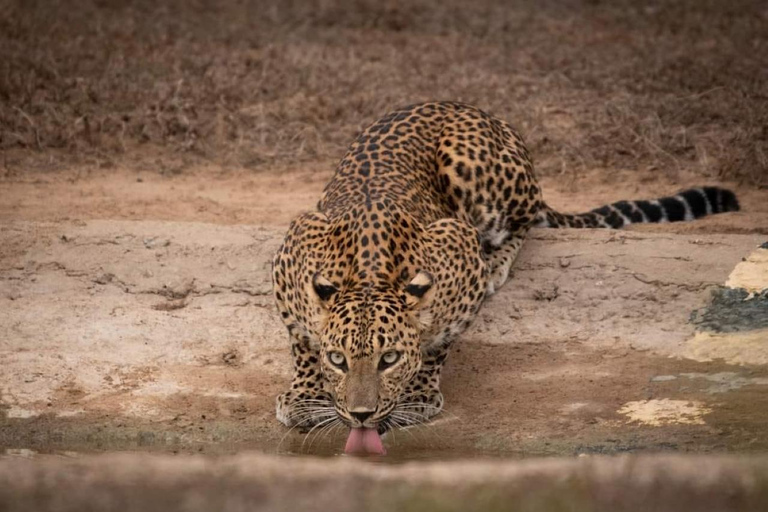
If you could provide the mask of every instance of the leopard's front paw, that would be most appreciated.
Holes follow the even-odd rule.
[[[276,397],[276,417],[280,422],[289,427],[294,426],[293,421],[295,416],[292,405],[291,398],[291,392],[289,391],[281,394]]]
[[[438,414],[442,411],[444,402],[443,394],[438,390],[431,390],[425,397],[425,398],[422,402],[422,407],[421,412],[425,419],[429,419]]]

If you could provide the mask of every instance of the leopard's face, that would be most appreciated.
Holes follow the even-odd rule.
[[[421,327],[408,293],[403,291],[373,289],[364,292],[348,291],[328,302],[327,316],[321,334],[321,367],[338,416],[350,426],[374,428],[385,422],[400,400],[406,387],[419,371],[422,361],[420,345]]]

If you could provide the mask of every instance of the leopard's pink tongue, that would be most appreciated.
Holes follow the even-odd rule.
[[[349,454],[362,453],[381,455],[386,455],[386,451],[381,441],[381,439],[376,429],[364,428],[351,428],[345,447],[345,453]]]

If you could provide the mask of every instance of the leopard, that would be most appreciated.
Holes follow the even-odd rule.
[[[428,421],[443,410],[444,399],[440,389],[442,369],[454,342],[471,324],[485,300],[504,286],[529,230],[535,227],[564,228],[620,228],[636,223],[663,223],[697,219],[706,215],[740,210],[736,195],[728,189],[710,186],[694,188],[655,200],[623,200],[579,214],[561,213],[545,204],[528,150],[520,134],[507,122],[471,105],[455,102],[426,102],[394,110],[366,127],[348,148],[314,210],[295,218],[273,260],[274,295],[280,317],[288,330],[294,369],[290,387],[276,398],[276,418],[288,427],[313,428],[340,422],[351,428],[375,429],[379,433]]]

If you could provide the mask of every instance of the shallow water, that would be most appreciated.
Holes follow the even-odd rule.
[[[44,460],[54,458],[77,458],[87,455],[115,453],[146,453],[172,455],[199,453],[209,455],[217,455],[234,454],[240,452],[260,453],[300,459],[336,459],[351,458],[373,464],[398,464],[421,461],[442,461],[501,458],[523,458],[524,454],[513,454],[470,449],[450,450],[438,450],[425,448],[417,449],[398,449],[394,446],[385,456],[373,455],[348,455],[343,453],[343,446],[323,445],[321,449],[299,451],[283,450],[276,451],[248,449],[240,450],[226,443],[211,450],[180,449],[176,447],[121,447],[121,449],[105,449],[101,447],[83,447],[76,450],[17,447],[0,447],[0,459],[20,458]]]
[[[420,461],[442,461],[499,458],[522,458],[523,454],[511,455],[507,453],[503,453],[469,449],[439,450],[422,449],[418,450],[409,449],[405,450],[391,449],[385,456],[373,455],[345,455],[342,448],[336,449],[330,449],[308,453],[284,451],[276,454],[291,457],[343,458],[352,458],[376,464],[397,464]]]

